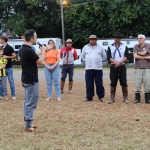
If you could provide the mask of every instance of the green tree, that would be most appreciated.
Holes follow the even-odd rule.
[[[102,0],[96,1],[85,3],[86,1],[82,0],[83,4],[73,6],[73,5],[68,8],[65,9],[65,29],[66,35],[67,37],[71,37],[75,40],[80,42],[83,43],[85,42],[85,37],[87,37],[91,34],[95,34],[99,37],[101,38],[103,37],[107,38],[111,37],[112,38],[113,33],[116,31],[120,31],[125,37],[129,37],[130,35],[135,36],[140,33],[146,34],[147,36],[150,35],[150,31],[149,27],[150,21],[150,17],[149,15],[150,11],[149,7],[150,5],[150,1],[148,0],[115,0]]]
[[[150,9],[149,10],[150,1],[148,0],[133,0],[129,2],[129,0],[125,0],[121,1],[114,1],[114,2],[109,4],[109,12],[110,10],[109,17],[109,23],[111,27],[112,25],[112,31],[117,30],[121,32],[127,37],[131,35],[133,36],[137,36],[140,33],[147,34],[145,35],[150,35],[150,30],[148,26],[149,26],[150,22],[150,15],[149,17]]]
[[[61,33],[60,14],[60,8],[56,1],[42,0],[16,0],[10,3],[9,3],[13,9],[13,13],[7,12],[8,15],[4,18],[5,28],[9,28],[13,31],[12,32],[17,34],[20,35],[24,34],[24,31],[27,29],[32,29],[30,28],[36,29],[37,33],[38,33],[39,37],[61,37]],[[10,10],[10,7],[7,5],[3,6],[6,10]],[[8,4],[6,1],[4,4]]]
[[[150,10],[149,8],[150,4],[150,0],[69,0],[69,6],[64,8],[65,38],[71,38],[78,43],[76,47],[80,47],[86,42],[85,38],[91,34],[95,34],[101,38],[105,37],[106,38],[112,37],[113,32],[120,31],[126,37],[131,36],[137,36],[140,32],[150,37],[150,30],[149,26],[150,22]],[[23,35],[24,31],[31,28],[36,29],[39,37],[62,37],[61,25],[60,6],[60,0],[1,0],[0,5],[0,11],[1,9],[0,17],[1,29],[10,29],[14,34]]]

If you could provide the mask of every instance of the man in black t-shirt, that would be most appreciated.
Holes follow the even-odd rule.
[[[1,37],[0,35],[0,42],[3,46],[4,49],[3,58],[7,59],[8,63],[7,61],[6,70],[6,72],[10,86],[12,99],[15,100],[16,98],[15,90],[15,86],[13,76],[12,62],[13,61],[11,60],[16,58],[16,55],[12,46],[11,46],[7,43],[8,41],[8,37],[6,35],[2,35]],[[8,92],[7,91],[7,87],[3,89],[4,92],[4,96],[5,100],[8,100],[7,96]]]
[[[32,49],[32,45],[35,44],[36,44],[37,39],[37,35],[35,30],[31,29],[32,30],[27,30],[25,33],[25,42],[20,49],[20,59],[22,70],[22,75],[21,79],[23,88],[24,87],[25,93],[24,112],[24,118],[26,126],[25,127],[25,132],[31,132],[35,131],[36,126],[33,126],[32,121],[33,123],[33,113],[37,106],[39,95],[39,90],[38,75],[38,71],[37,64],[43,64],[43,57],[45,53],[46,47],[44,46],[41,47],[42,54],[40,58],[39,57]]]

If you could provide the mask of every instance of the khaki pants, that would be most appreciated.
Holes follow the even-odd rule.
[[[140,93],[141,91],[141,86],[143,82],[144,86],[144,93],[150,93],[150,69],[135,69],[134,73],[135,71],[135,93]]]

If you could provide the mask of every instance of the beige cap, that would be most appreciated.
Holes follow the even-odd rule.
[[[98,36],[94,35],[90,35],[89,38],[85,38],[88,39],[100,39],[96,37]]]
[[[66,43],[73,43],[72,40],[73,39],[68,39],[67,38]]]

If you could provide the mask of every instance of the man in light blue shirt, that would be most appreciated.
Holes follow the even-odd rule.
[[[84,62],[85,60],[85,72],[86,90],[86,101],[91,101],[93,100],[94,92],[94,83],[95,81],[96,89],[96,93],[98,97],[101,102],[104,102],[104,98],[103,100],[105,94],[105,90],[103,86],[103,79],[102,62],[104,60],[106,60],[106,53],[104,49],[101,45],[97,44],[97,36],[95,35],[90,35],[89,40],[89,44],[85,45],[82,50],[81,58]]]

